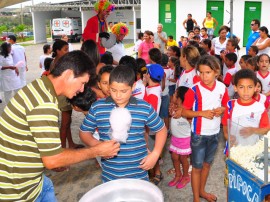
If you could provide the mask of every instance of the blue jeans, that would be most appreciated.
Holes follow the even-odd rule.
[[[170,99],[169,95],[164,95],[166,96],[161,96],[161,103],[160,110],[159,114],[160,118],[168,118],[169,116],[169,107]]]
[[[54,187],[52,182],[49,178],[44,175],[43,176],[43,186],[41,192],[35,202],[57,202],[57,200],[55,196]]]
[[[192,166],[195,168],[200,169],[204,166],[203,165],[204,162],[210,164],[213,162],[216,151],[218,146],[219,134],[220,133],[208,136],[204,135],[199,135],[192,133],[191,134],[191,143],[192,155],[191,153],[192,161]]]

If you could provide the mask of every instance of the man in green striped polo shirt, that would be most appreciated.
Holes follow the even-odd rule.
[[[57,201],[55,197],[52,181],[43,174],[45,168],[52,169],[71,165],[98,156],[115,156],[119,150],[119,144],[114,141],[106,141],[94,147],[81,149],[77,150],[61,148],[61,144],[58,125],[59,110],[58,105],[57,96],[62,95],[71,98],[80,92],[83,92],[84,86],[89,80],[90,76],[94,73],[95,69],[94,65],[90,58],[84,53],[80,51],[73,51],[63,56],[56,64],[50,75],[35,80],[23,88],[13,97],[5,108],[0,118],[0,201]]]

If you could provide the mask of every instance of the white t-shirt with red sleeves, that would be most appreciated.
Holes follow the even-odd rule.
[[[170,79],[174,79],[175,78],[174,73],[175,75],[175,71],[174,68],[170,68]],[[172,86],[176,84],[175,82],[169,81],[169,86]]]
[[[269,70],[265,76],[264,76],[259,72],[261,71],[257,71],[256,74],[257,78],[261,81],[262,85],[262,93],[264,93],[264,94],[270,91],[270,74]]]
[[[177,87],[182,86],[188,87],[189,88],[191,87],[200,80],[199,76],[198,76],[195,68],[193,68],[189,70],[185,70],[181,73],[180,77],[177,82]]]
[[[215,81],[214,87],[210,88],[203,83],[202,82],[198,82],[187,91],[183,105],[185,109],[196,111],[212,110],[217,108],[223,106],[225,107],[229,99],[227,89],[225,85],[219,81]],[[221,118],[215,116],[211,120],[200,116],[192,118],[191,128],[192,132],[199,135],[213,135],[219,133],[220,129]]]
[[[228,68],[227,72],[224,76],[223,81],[226,86],[229,86],[227,87],[228,89],[228,93],[231,98],[233,96],[235,91],[234,90],[232,82],[233,78],[233,76],[237,71],[237,69],[235,65],[233,66],[234,67]]]
[[[269,101],[265,95],[260,93],[261,94],[259,94],[257,99],[254,97],[255,100],[261,103],[265,106],[266,109],[268,109],[269,105]]]
[[[159,114],[161,103],[161,96],[162,90],[160,84],[158,84],[154,86],[147,86],[145,90],[146,90],[145,93],[144,100],[150,104],[151,104],[153,108],[154,108],[157,113],[158,114]]]
[[[135,82],[135,87],[133,91],[132,92],[132,96],[133,96],[139,99],[143,99],[145,94],[145,87],[143,83],[142,79],[140,79]]]
[[[260,135],[254,134],[248,137],[244,137],[240,135],[242,133],[240,132],[244,127],[248,127],[263,128],[269,127],[269,121],[267,111],[265,110],[265,106],[261,103],[253,99],[250,103],[243,103],[238,99],[233,99],[228,102],[227,105],[222,121],[223,125],[227,125],[227,120],[230,120],[230,123],[229,134],[234,135],[236,136],[236,140],[238,144],[245,145],[254,145],[258,140]]]
[[[163,91],[162,92],[162,96],[165,96],[169,94],[169,84],[170,80],[169,82],[170,76],[171,71],[170,68],[163,68],[164,70],[165,85],[165,87]]]

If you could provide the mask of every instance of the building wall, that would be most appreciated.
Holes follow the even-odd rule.
[[[157,27],[157,25],[159,22],[159,0],[141,0],[141,27],[142,32],[146,31],[147,30],[156,31]]]

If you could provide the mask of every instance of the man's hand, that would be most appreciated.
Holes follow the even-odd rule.
[[[144,170],[147,170],[152,169],[155,165],[159,157],[159,155],[153,152],[152,152],[146,156],[140,163],[139,169],[140,168]]]
[[[96,145],[95,147],[97,147],[98,151],[98,156],[103,157],[107,157],[108,159],[108,157],[112,158],[112,157],[117,155],[120,149],[120,144],[114,140],[112,140],[108,141],[102,142]]]
[[[110,37],[109,33],[105,32],[101,32],[100,34],[99,32],[99,37],[102,38],[104,38],[109,39]]]

